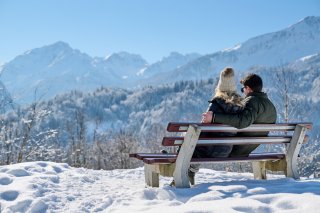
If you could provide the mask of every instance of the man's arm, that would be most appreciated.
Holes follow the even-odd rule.
[[[258,114],[258,103],[250,99],[246,104],[244,109],[242,112],[235,114],[230,114],[218,113],[212,114],[214,113],[210,112],[203,113],[203,117],[202,122],[205,123],[213,123],[211,122],[218,123],[227,124],[239,129],[247,127],[253,123],[256,119]]]
[[[256,119],[258,115],[258,111],[259,107],[257,101],[254,101],[254,98],[250,98],[247,102],[243,111],[239,113],[235,114],[231,114],[217,113],[214,116],[214,122],[217,123],[227,124],[239,129],[245,128],[252,124]]]

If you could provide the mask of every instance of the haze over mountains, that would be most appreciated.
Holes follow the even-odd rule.
[[[61,41],[56,43],[28,51],[0,67],[1,75],[1,80],[15,101],[19,103],[28,103],[41,98],[47,99],[59,94],[72,90],[91,91],[101,86],[111,87],[132,88],[148,85],[158,85],[166,83],[171,83],[181,80],[196,80],[217,77],[220,70],[227,66],[233,66],[238,73],[245,71],[254,66],[276,66],[293,63],[302,58],[310,63],[319,65],[318,60],[319,56],[308,58],[304,57],[320,53],[320,17],[308,17],[287,28],[279,31],[258,36],[250,39],[234,47],[211,54],[202,56],[196,53],[184,55],[174,52],[154,64],[150,64],[139,55],[125,52],[115,53],[105,58],[99,57],[92,57],[71,47],[66,43]],[[319,90],[319,73],[311,83],[316,94]]]

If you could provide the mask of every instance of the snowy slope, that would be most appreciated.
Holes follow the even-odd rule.
[[[118,52],[120,53],[115,53],[107,57],[100,63],[101,69],[111,73],[121,79],[123,79],[132,78],[129,80],[132,80],[136,78],[137,74],[138,71],[146,67],[148,64],[140,55],[127,53],[128,52]],[[118,86],[122,86],[124,85],[120,85]]]
[[[271,67],[265,66],[258,67],[254,67],[249,71],[255,73],[259,73],[264,80],[264,86],[269,89],[274,88],[275,78],[272,74],[274,74],[282,70],[286,70],[289,78],[289,72],[293,82],[290,83],[290,91],[294,93],[298,94],[311,99],[313,103],[317,104],[320,100],[320,53],[314,54],[303,57],[291,63],[288,63],[287,65]]]
[[[70,167],[66,164],[61,164],[49,162],[32,162],[0,167],[0,198],[1,212],[5,213],[10,212],[306,212],[313,213],[318,212],[320,201],[320,179],[305,179],[298,181],[275,175],[270,175],[270,180],[265,181],[253,180],[252,174],[244,173],[240,174],[201,169],[194,187],[187,189],[178,189],[168,186],[170,178],[161,178],[160,188],[145,188],[143,168],[123,170],[101,171]]]
[[[7,90],[3,83],[0,80],[0,113],[2,114],[6,112],[8,110],[14,108],[14,106],[12,98],[10,94]]]
[[[312,92],[311,90],[312,100],[315,102],[320,102],[320,76],[318,77],[313,81],[312,86]]]
[[[183,55],[177,52],[171,52],[169,56],[165,57],[161,60],[153,64],[152,64],[139,72],[138,75],[144,78],[163,73],[168,72],[169,72],[182,66],[194,60],[195,59],[200,57],[200,55],[195,53],[193,54],[189,54]]]
[[[320,102],[320,53],[318,53],[301,58],[294,63],[291,64],[290,67],[291,68],[297,72],[301,76],[302,80],[299,81],[300,83],[305,82],[305,84],[311,87],[309,96],[310,96],[312,101],[316,103]]]
[[[201,57],[171,72],[156,75],[149,79],[144,81],[146,84],[151,83],[156,84],[160,82],[173,82],[178,80],[199,79],[218,76],[218,72],[223,68],[227,66],[233,66],[237,72],[241,72],[253,66],[277,66],[292,62],[302,57],[318,53],[320,52],[320,17],[311,17],[308,17],[289,27],[279,31],[258,36],[250,39],[234,47]]]

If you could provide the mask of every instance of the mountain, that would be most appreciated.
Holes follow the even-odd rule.
[[[44,98],[49,98],[61,93],[72,90],[90,91],[102,85],[109,86],[115,86],[124,87],[124,79],[131,77],[148,63],[139,56],[123,52],[113,54],[107,58],[93,58],[88,55],[70,47],[66,42],[58,42],[57,43],[28,51],[2,66],[1,73],[1,80],[13,96],[14,99],[20,103],[27,103]]]
[[[279,66],[296,60],[305,56],[315,54],[320,52],[320,17],[310,16],[287,28],[276,32],[266,34],[252,38],[231,48],[227,49],[211,54],[200,57],[172,71],[155,75],[144,81],[147,84],[156,84],[160,82],[173,82],[178,80],[199,79],[218,76],[219,71],[225,67],[230,66],[234,67],[236,71],[241,72],[253,66]]]
[[[95,76],[92,76],[91,61],[91,57],[77,50],[72,49],[69,45],[63,42],[57,42],[55,44],[31,50],[26,52],[22,55],[18,56],[10,62],[4,65],[1,74],[1,79],[2,81],[13,96],[14,99],[20,102],[29,102],[34,100],[38,100],[42,96],[50,97],[60,91],[74,89],[73,85],[79,85],[88,78],[91,78],[92,82],[96,81]],[[86,89],[90,87],[90,85],[86,84]]]
[[[105,58],[99,57],[92,57],[88,55],[70,47],[67,43],[60,41],[50,45],[30,50],[18,56],[8,63],[5,64],[0,67],[1,75],[1,80],[13,96],[14,101],[21,103],[29,103],[36,100],[51,98],[58,94],[72,90],[91,91],[101,86],[129,88],[138,86],[138,80],[159,73],[171,70],[183,65],[199,56],[196,54],[182,55],[178,53],[174,53],[153,65],[149,65],[140,55],[123,52],[115,53]]]
[[[107,57],[102,61],[101,60],[102,70],[109,72],[110,73],[111,73],[118,78],[123,79],[132,78],[136,78],[137,74],[137,72],[147,66],[148,64],[140,55],[134,54],[130,54],[126,52],[119,52],[121,53],[116,53],[111,55]]]

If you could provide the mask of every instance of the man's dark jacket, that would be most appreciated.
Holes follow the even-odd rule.
[[[245,103],[245,107],[243,111],[236,114],[215,113],[214,123],[220,123],[230,125],[236,128],[240,129],[245,128],[252,124],[272,124],[276,122],[277,115],[275,107],[271,101],[270,101],[265,93],[261,92],[253,92],[248,94],[244,100]],[[229,156],[247,156],[255,149],[260,145],[234,145],[232,150]],[[238,136],[267,136],[269,132],[257,132],[255,133],[238,133]]]

